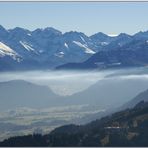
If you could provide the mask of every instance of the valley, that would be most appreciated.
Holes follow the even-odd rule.
[[[9,137],[21,135],[25,135],[35,133],[42,134],[46,134],[57,127],[61,126],[62,125],[73,123],[78,123],[80,119],[86,116],[105,111],[97,109],[93,109],[88,110],[84,108],[88,107],[88,105],[72,105],[74,106],[62,107],[52,107],[41,109],[26,108],[21,107],[16,109],[10,110],[3,112],[0,113],[0,137],[1,141]]]
[[[63,125],[72,124],[85,124],[93,120],[98,119],[110,113],[115,111],[120,106],[136,96],[139,92],[146,90],[148,87],[148,73],[147,68],[143,67],[144,68],[140,68],[126,69],[119,70],[91,71],[43,71],[9,72],[4,72],[0,74],[0,98],[1,102],[0,107],[0,130],[1,132],[0,137],[1,141],[7,138],[15,136],[32,134],[34,133],[43,134],[47,134],[54,129]],[[109,93],[104,93],[107,91]]]

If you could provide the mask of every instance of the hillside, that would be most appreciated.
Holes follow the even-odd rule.
[[[30,135],[26,136],[9,138],[8,140],[4,140],[4,141],[0,143],[0,146],[55,146],[89,146],[141,146],[148,146],[147,135],[148,137],[148,103],[143,101],[140,101],[134,108],[130,109],[126,109],[126,110],[115,113],[113,115],[105,117],[99,120],[94,121],[88,124],[83,126],[73,125],[66,125],[56,129],[51,132],[50,134],[42,136],[40,135]]]
[[[0,110],[3,110],[14,109],[18,107],[35,107],[40,108],[45,107],[49,107],[52,101],[52,106],[55,104],[53,103],[57,104],[57,100],[59,97],[59,96],[55,94],[46,86],[42,86],[38,85],[22,80],[11,80],[13,81],[4,82],[0,82],[0,99],[1,103],[0,106]]]
[[[143,101],[148,102],[148,90],[146,90],[140,93],[135,97],[131,100],[124,104],[121,108],[123,109],[127,108],[131,108],[135,106],[138,102]]]

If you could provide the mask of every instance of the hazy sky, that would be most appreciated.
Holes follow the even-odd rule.
[[[63,32],[72,31],[70,30],[83,32],[88,35],[91,35],[97,32],[103,32],[107,34],[118,34],[122,32],[127,32],[125,33],[133,34],[139,31],[144,31],[148,30],[148,2],[0,2],[0,24],[7,28],[7,29],[16,27],[17,26],[26,28],[32,30],[37,29],[35,28],[53,27]]]

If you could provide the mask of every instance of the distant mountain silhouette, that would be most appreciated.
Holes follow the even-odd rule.
[[[4,82],[0,82],[0,102],[1,100],[0,106],[0,110],[5,110],[11,108],[11,109],[19,107],[38,107],[36,108],[49,107],[51,104],[52,106],[55,102],[57,104],[59,96],[53,93],[48,87],[44,86],[37,85],[26,81],[20,80],[11,80],[13,81]],[[52,104],[51,103],[52,101]]]

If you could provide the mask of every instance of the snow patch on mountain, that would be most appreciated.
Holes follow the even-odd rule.
[[[0,49],[4,51],[5,52],[13,52],[14,54],[14,52],[11,48],[4,44],[5,43],[0,42]]]
[[[35,51],[35,49],[31,47],[32,46],[27,43],[22,41],[20,41],[20,43],[23,47],[29,51]]]
[[[86,42],[83,37],[80,36],[81,40],[84,42]]]
[[[101,45],[104,46],[110,44],[107,42],[101,42]]]
[[[54,55],[60,58],[62,58],[64,56],[64,52],[60,51],[62,52],[59,52],[55,54]]]
[[[119,35],[117,34],[108,34],[108,36],[113,37],[117,37]]]
[[[17,53],[15,51],[5,44],[1,42],[0,43],[0,52],[1,56],[9,55],[10,56],[17,55]]]
[[[69,48],[66,42],[64,45],[66,48]]]
[[[43,53],[45,51],[43,50],[39,50],[39,53]]]
[[[14,60],[18,62],[20,62],[22,60],[20,55],[18,55],[15,51],[5,44],[1,42],[0,43],[0,57],[9,56]]]
[[[26,35],[31,36],[31,34],[29,33]]]
[[[95,52],[91,49],[86,46],[88,45],[84,45],[79,42],[75,41],[72,42],[74,43],[80,47],[84,48],[85,49],[85,53],[93,54],[97,53]]]

